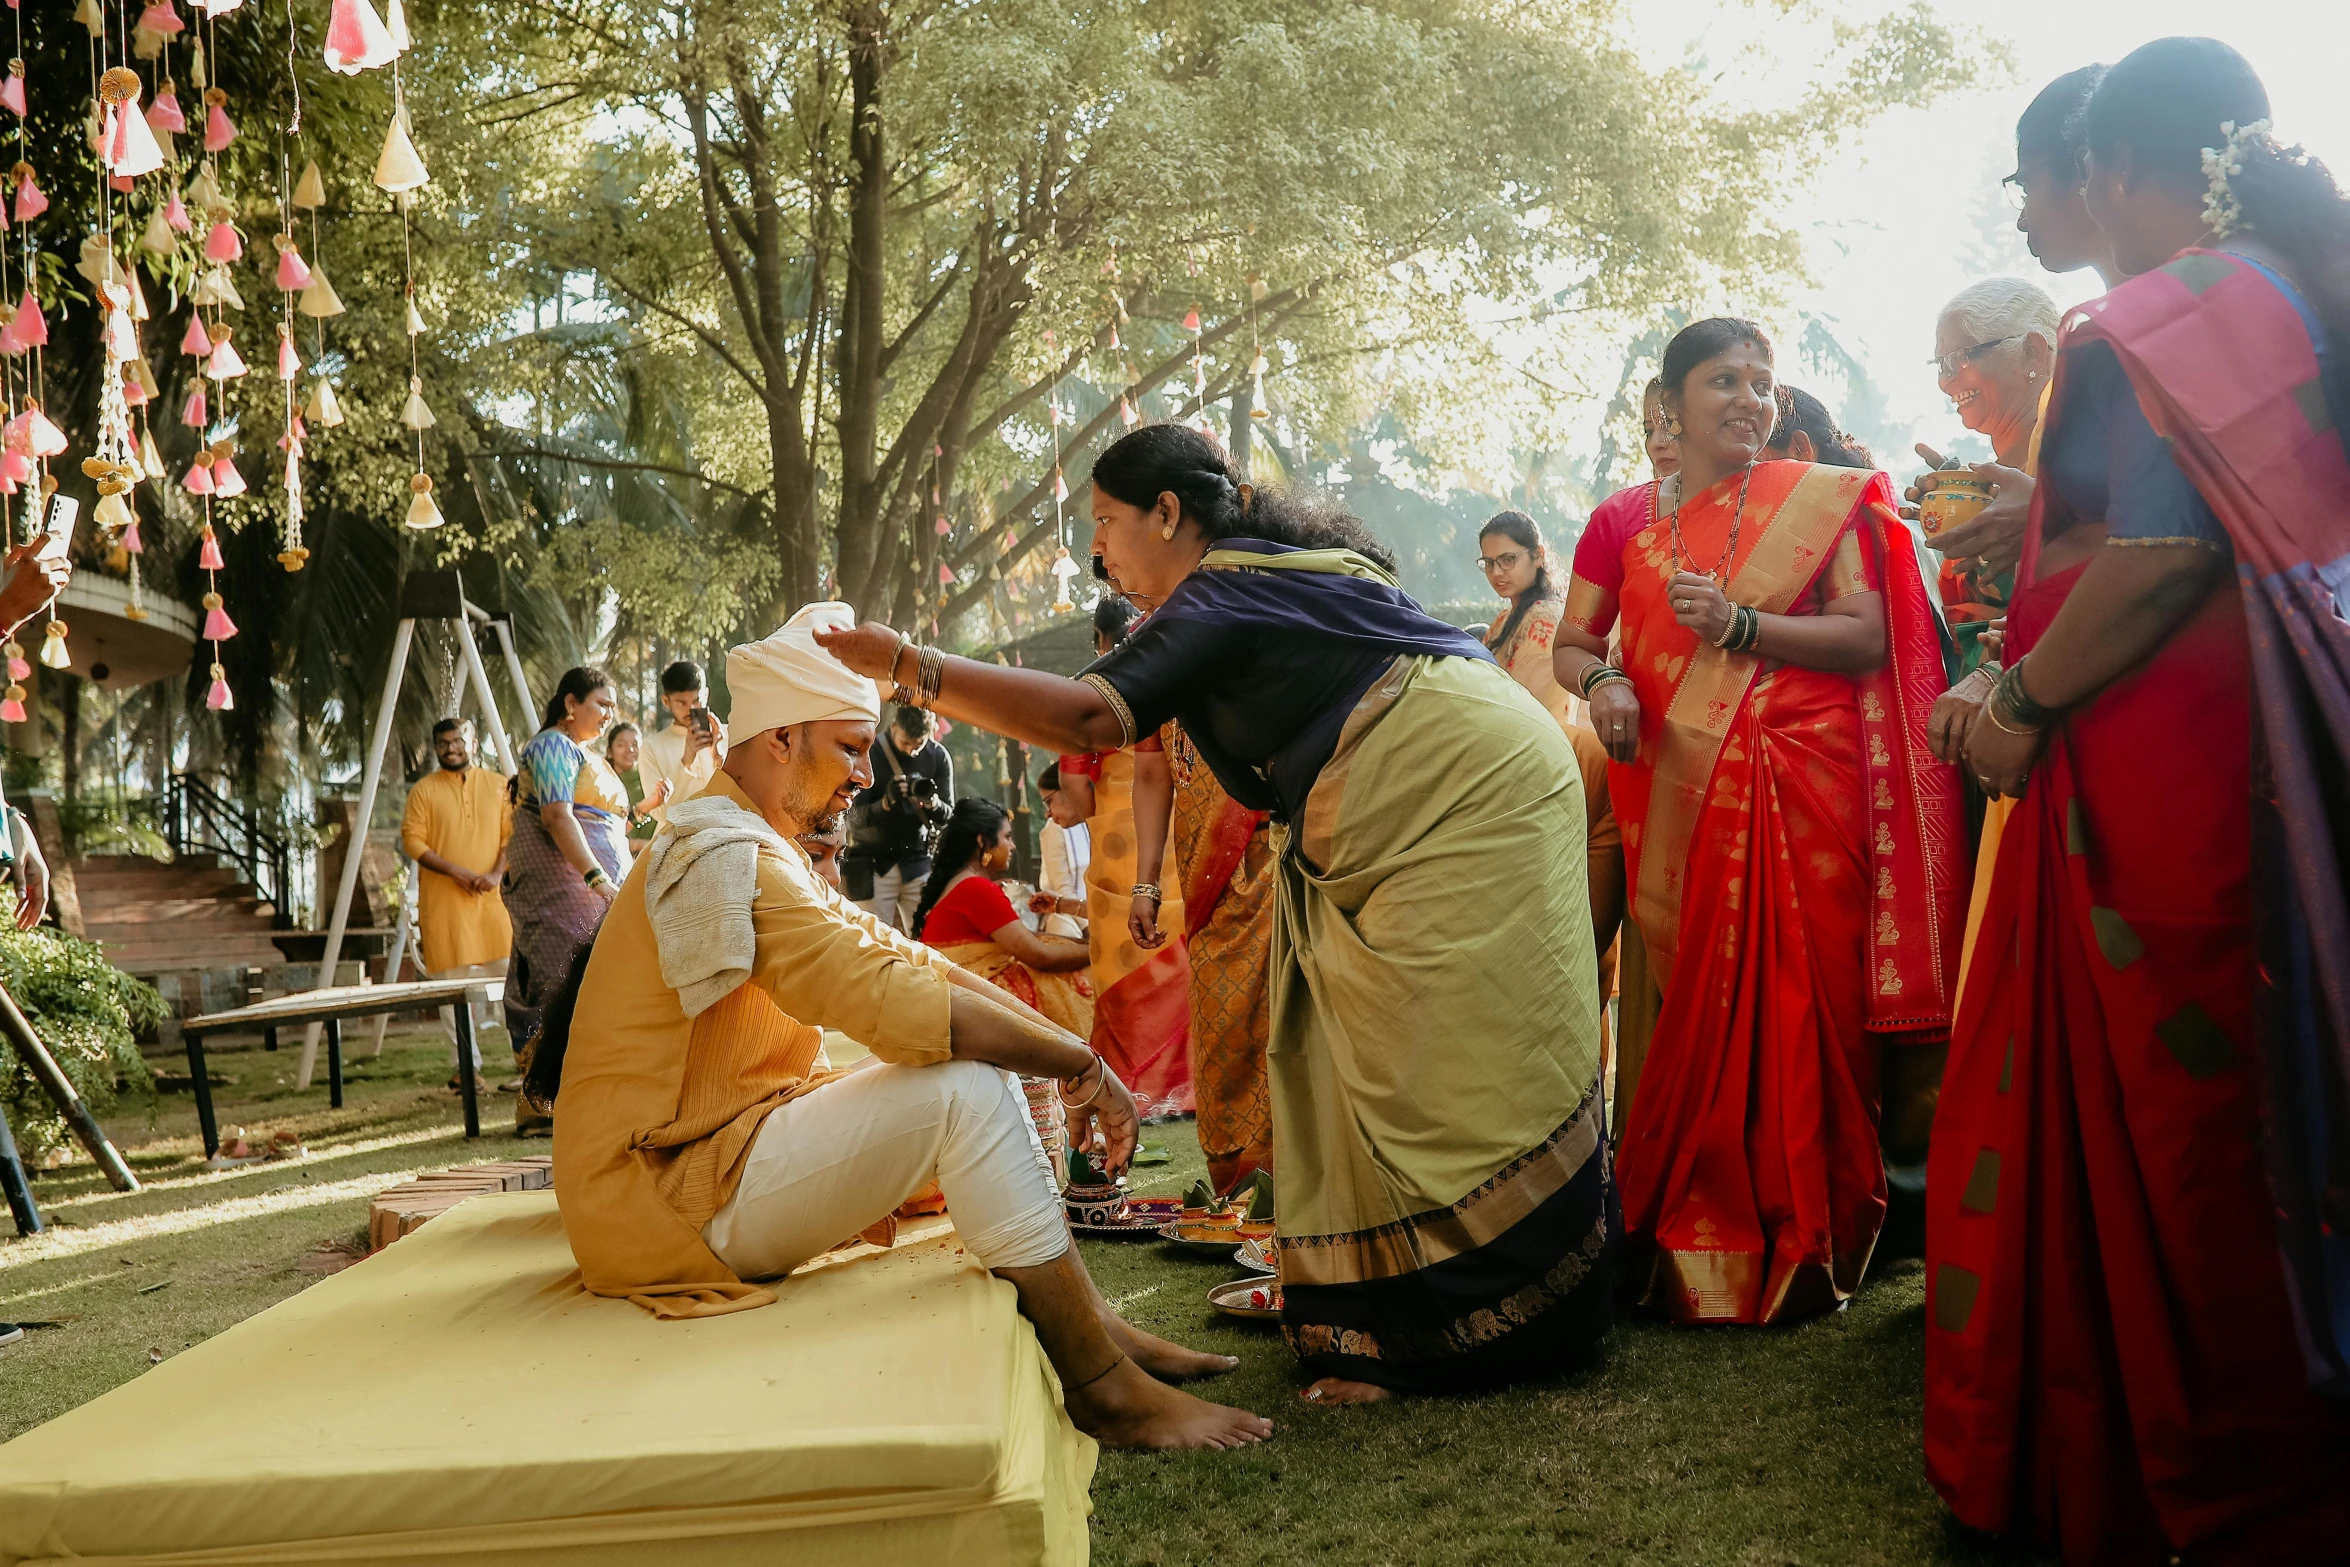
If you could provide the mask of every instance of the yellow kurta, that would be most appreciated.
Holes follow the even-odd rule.
[[[438,770],[413,785],[404,808],[402,850],[413,861],[428,851],[461,868],[487,873],[505,853],[512,832],[504,776],[471,766],[462,773]],[[510,918],[499,892],[472,893],[446,875],[419,867],[418,878],[421,964],[428,973],[507,960],[513,943]]]
[[[769,1111],[829,1080],[816,1066],[824,1028],[846,1033],[888,1064],[928,1065],[950,1058],[951,964],[873,919],[826,884],[795,845],[787,857],[761,850],[753,909],[756,957],[752,978],[697,1019],[689,1019],[663,975],[644,896],[645,862],[640,860],[625,881],[599,933],[581,992],[562,1073],[554,1144],[554,1186],[586,1287],[600,1295],[628,1297],[661,1317],[706,1316],[771,1303],[772,1293],[743,1283],[709,1250],[699,1230],[733,1193],[745,1155]],[[732,778],[720,772],[703,792],[750,806]]]

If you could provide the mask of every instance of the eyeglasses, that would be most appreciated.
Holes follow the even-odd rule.
[[[1949,378],[1981,356],[1997,348],[2023,341],[2025,335],[2019,334],[1976,344],[1966,348],[1937,356],[1928,362],[1935,367],[1939,378]]]
[[[1479,557],[1477,564],[1488,575],[1512,570],[1526,557],[1522,552],[1513,551],[1491,557]]]

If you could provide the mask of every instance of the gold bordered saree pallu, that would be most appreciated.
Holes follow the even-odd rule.
[[[1268,1060],[1280,1172],[1278,1258],[1284,1293],[1283,1333],[1309,1371],[1424,1392],[1468,1389],[1547,1371],[1584,1357],[1609,1326],[1615,1218],[1599,1083],[1599,1013],[1584,853],[1585,817],[1578,766],[1558,723],[1499,667],[1483,659],[1401,656],[1355,705],[1298,821],[1282,830],[1273,932]]]

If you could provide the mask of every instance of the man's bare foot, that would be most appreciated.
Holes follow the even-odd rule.
[[[1208,1402],[1156,1381],[1130,1360],[1122,1358],[1108,1374],[1065,1395],[1070,1416],[1078,1428],[1110,1447],[1157,1450],[1187,1448],[1234,1448],[1261,1442],[1273,1434],[1272,1422],[1249,1412]]]
[[[1111,1341],[1146,1372],[1162,1381],[1177,1382],[1225,1374],[1239,1367],[1238,1357],[1194,1351],[1140,1329],[1104,1305],[1096,1313]]]
[[[1316,1381],[1302,1391],[1300,1396],[1304,1401],[1327,1405],[1351,1405],[1372,1403],[1389,1399],[1392,1395],[1389,1389],[1373,1384],[1334,1377],[1326,1377]]]

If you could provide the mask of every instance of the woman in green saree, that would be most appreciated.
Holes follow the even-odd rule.
[[[845,662],[954,718],[1068,753],[1123,745],[1175,718],[1235,801],[1273,813],[1278,854],[1267,1057],[1282,1178],[1278,1243],[1286,1338],[1315,1379],[1303,1396],[1334,1403],[1495,1385],[1584,1359],[1609,1325],[1615,1216],[1599,1099],[1599,1013],[1586,881],[1580,772],[1561,729],[1471,635],[1428,617],[1395,585],[1389,553],[1352,518],[1295,497],[1251,492],[1213,441],[1179,425],[1150,425],[1115,442],[1095,464],[1095,555],[1120,591],[1152,612],[1127,642],[1076,680],[946,657],[876,625],[824,639]],[[1516,919],[1493,920],[1488,890],[1509,887]]]

